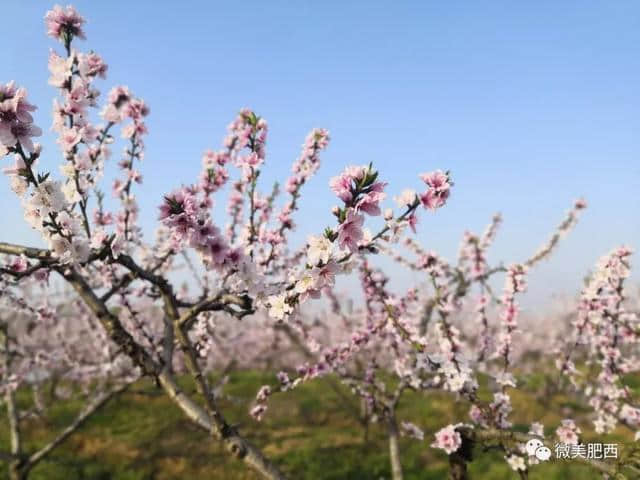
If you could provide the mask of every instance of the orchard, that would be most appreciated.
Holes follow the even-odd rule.
[[[0,153],[5,179],[22,204],[25,222],[42,237],[43,248],[0,241],[0,388],[2,411],[0,460],[10,480],[31,478],[117,400],[127,408],[126,397],[146,385],[224,453],[224,462],[247,470],[241,478],[303,478],[269,447],[272,405],[295,401],[305,388],[316,388],[320,406],[325,395],[336,399],[361,430],[365,444],[371,434],[384,437],[382,478],[499,478],[475,474],[474,465],[488,455],[505,466],[506,478],[534,479],[555,463],[578,475],[627,480],[640,478],[640,303],[629,278],[633,251],[624,244],[593,258],[594,269],[586,274],[583,288],[556,316],[541,319],[537,330],[522,327],[519,303],[527,291],[528,274],[550,258],[584,213],[587,202],[579,198],[532,255],[489,265],[488,252],[500,230],[502,216],[493,216],[484,232],[464,234],[457,258],[449,261],[414,239],[415,230],[429,228],[430,217],[447,215],[447,201],[456,194],[455,174],[444,165],[415,172],[415,182],[391,197],[384,172],[371,163],[344,166],[327,185],[336,206],[327,205],[327,223],[305,233],[303,246],[291,240],[306,185],[314,179],[331,136],[323,127],[309,131],[282,187],[263,184],[261,173],[269,168],[269,123],[256,112],[243,108],[231,122],[219,148],[202,153],[200,175],[157,198],[157,228],[152,238],[143,234],[137,197],[144,191],[143,175],[154,158],[145,159],[146,119],[153,112],[138,92],[121,85],[102,91],[108,72],[107,60],[85,46],[90,30],[76,8],[55,6],[43,19],[51,43],[48,85],[56,90],[51,123],[42,118],[19,79],[0,84]],[[229,417],[226,385],[234,375],[259,370],[261,379],[239,419]],[[423,458],[438,458],[445,470],[421,463],[425,477],[406,475],[408,445]],[[451,404],[456,416],[424,418],[400,406],[424,407]],[[517,409],[524,403],[542,403],[561,395],[564,403],[546,403],[552,423]],[[421,280],[401,294],[392,286],[398,271],[411,271]],[[358,281],[360,303],[336,287],[336,281],[349,275]],[[60,151],[46,151],[37,141],[45,127],[54,130]],[[44,421],[66,402],[75,410],[63,423]],[[212,214],[222,191],[226,192],[225,216]],[[106,169],[117,169],[117,178],[109,186],[103,182]],[[382,256],[399,266],[388,272],[377,262]],[[46,434],[25,441],[34,425]],[[109,210],[104,200],[111,194],[119,208]],[[187,271],[190,279],[185,285],[175,273]],[[304,435],[313,438],[314,426],[304,425]],[[197,462],[220,462],[212,457]]]

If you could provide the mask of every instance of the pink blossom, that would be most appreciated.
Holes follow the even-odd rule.
[[[115,105],[111,104],[107,104],[101,112],[102,118],[108,122],[113,123],[118,123],[121,119],[121,113]]]
[[[421,174],[420,177],[428,186],[437,190],[441,190],[448,189],[450,186],[449,179],[448,175],[440,170],[438,170],[428,173]]]
[[[142,99],[136,98],[132,98],[129,102],[125,103],[124,108],[124,114],[131,119],[136,123],[142,120],[142,118],[148,116],[150,112],[148,105]]]
[[[86,108],[90,104],[89,85],[82,83],[76,83],[66,97],[66,113],[73,114],[82,114]]]
[[[281,385],[281,386],[285,387],[289,385],[291,382],[290,378],[287,372],[281,371],[277,373],[277,378]]]
[[[88,54],[79,56],[78,67],[82,76],[96,76],[105,79],[108,66],[98,54],[92,52]]]
[[[38,127],[34,125],[20,122],[6,123],[8,122],[0,122],[0,142],[7,147],[12,147],[19,143],[27,152],[34,152],[35,147],[31,137],[37,137],[42,134],[42,130]]]
[[[49,270],[45,268],[39,268],[41,269],[37,269],[34,273],[34,278],[39,282],[44,283],[48,282],[49,274]]]
[[[149,132],[148,131],[146,125],[142,122],[135,122],[128,125],[122,129],[122,137],[126,139],[131,139],[134,135],[141,136]]]
[[[526,471],[526,464],[523,456],[515,455],[509,455],[504,457],[505,458],[510,467],[515,471]]]
[[[438,209],[444,205],[449,195],[449,190],[447,190],[440,192],[434,189],[429,189],[428,191],[420,195],[421,202],[425,209],[434,210]]]
[[[412,205],[416,200],[417,195],[415,191],[410,189],[405,189],[399,196],[393,197],[400,207],[407,207]]]
[[[380,202],[386,198],[386,194],[383,190],[387,184],[383,182],[377,182],[368,187],[368,193],[363,194],[356,204],[356,211],[362,211],[372,216],[376,216],[381,214]]]
[[[20,273],[26,271],[29,265],[27,259],[25,255],[21,255],[13,258],[13,260],[10,264],[9,267],[12,271]]]
[[[423,430],[416,425],[410,422],[403,421],[400,426],[404,435],[414,438],[420,441],[424,440],[424,434]]]
[[[261,421],[265,413],[266,413],[267,407],[265,404],[259,404],[255,406],[250,410],[250,414],[256,421]]]
[[[576,200],[574,206],[575,209],[579,210],[587,208],[587,202],[585,199],[581,198],[580,198]]]
[[[207,245],[208,249],[205,254],[206,258],[210,259],[213,264],[219,265],[223,264],[226,258],[228,251],[228,247],[226,243],[222,238],[218,237],[214,237],[210,239]]]
[[[47,29],[47,34],[55,39],[62,39],[63,34],[84,39],[86,38],[81,26],[85,23],[84,18],[80,16],[73,6],[68,6],[65,8],[57,5],[45,15],[45,22]]]
[[[73,149],[74,146],[78,144],[81,140],[81,135],[78,129],[74,128],[64,128],[58,140],[63,152],[67,152]]]
[[[215,152],[211,150],[207,150],[203,155],[202,159],[202,163],[204,168],[212,168],[217,165],[218,166],[224,166],[229,161],[229,157],[228,153],[223,151],[219,152]]]
[[[33,118],[29,112],[36,111],[36,107],[27,101],[27,91],[23,88],[17,88],[14,82],[12,81],[4,85],[0,85],[0,121],[7,123],[18,122],[28,124],[33,123]]]
[[[256,400],[259,402],[263,402],[267,400],[267,398],[271,395],[272,391],[271,392],[271,387],[267,385],[263,385],[260,389],[256,396]]]
[[[426,209],[435,210],[443,206],[448,198],[449,197],[451,184],[448,173],[444,173],[440,169],[433,172],[419,175],[429,188],[428,190],[420,195],[420,199],[423,205]]]
[[[457,432],[454,425],[449,425],[439,430],[435,435],[435,440],[431,446],[435,448],[443,449],[447,454],[451,454],[458,450],[462,443],[461,433]]]
[[[412,213],[407,219],[407,222],[414,234],[415,232],[416,234],[416,226],[418,222],[418,218],[416,214]]]
[[[132,98],[131,92],[127,86],[119,85],[111,89],[109,93],[108,98],[109,103],[113,104],[116,108],[120,108],[127,104]]]
[[[473,422],[479,425],[484,425],[486,424],[486,420],[485,416],[483,412],[476,404],[472,405],[469,412],[469,416]]]
[[[619,414],[621,419],[630,425],[635,426],[640,426],[640,408],[635,408],[625,403],[620,410]]]
[[[541,438],[544,438],[544,427],[543,423],[535,422],[531,424],[528,434],[537,436]]]
[[[102,229],[96,229],[93,233],[91,238],[90,243],[91,248],[98,249],[102,247],[106,242],[108,238],[106,232]]]
[[[190,232],[189,244],[194,247],[205,246],[210,239],[215,236],[219,235],[219,230],[209,221],[205,221],[202,225],[198,224],[197,226],[194,226]]]
[[[330,182],[330,186],[332,190],[342,201],[346,203],[352,200],[353,196],[351,188],[352,178],[347,175],[343,174],[332,178]]]
[[[358,243],[363,237],[363,232],[362,228],[364,221],[364,216],[356,213],[353,209],[349,209],[346,219],[338,226],[338,243],[341,248],[347,248],[352,251],[356,250]]]
[[[119,197],[120,194],[124,189],[126,185],[119,179],[115,179],[113,182],[112,187],[112,192],[114,196],[115,197]]]
[[[140,184],[142,183],[142,176],[140,172],[136,170],[133,169],[129,171],[129,179],[134,182]]]
[[[319,290],[326,287],[332,287],[335,282],[335,278],[336,274],[339,270],[338,265],[332,260],[323,265],[319,267],[314,267],[311,271],[314,281],[314,289]]]
[[[556,434],[560,442],[566,444],[570,444],[577,445],[579,442],[579,438],[578,436],[582,431],[576,426],[574,420],[566,419],[562,421],[561,426],[556,429]]]

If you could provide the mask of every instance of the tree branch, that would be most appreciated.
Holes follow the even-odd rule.
[[[53,440],[36,452],[29,456],[24,468],[31,469],[76,431],[97,411],[107,403],[111,398],[127,389],[130,384],[120,385],[100,394],[90,402],[76,418],[75,420],[56,436]]]
[[[52,256],[50,251],[42,249],[32,247],[28,247],[4,242],[0,242],[0,253],[11,255],[24,255],[29,258],[47,261],[51,261],[54,260]]]
[[[537,436],[512,431],[492,429],[479,429],[461,428],[460,430],[469,438],[475,441],[479,441],[496,440],[502,442],[513,442],[524,443]],[[615,465],[608,464],[605,462],[594,459],[590,459],[578,457],[574,459],[579,462],[587,465],[602,473],[612,476],[620,473]],[[553,445],[545,445],[551,449]],[[627,478],[623,476],[622,478]]]
[[[102,324],[113,341],[147,374],[154,376],[169,396],[191,420],[206,430],[215,434],[233,455],[270,480],[283,480],[284,477],[273,464],[266,459],[259,450],[248,442],[233,428],[227,424],[219,411],[215,410],[212,419],[206,411],[185,394],[179,387],[166,364],[163,369],[150,355],[124,328],[117,317],[110,312],[85,281],[74,268],[56,270],[69,282]],[[165,296],[169,296],[169,317],[178,318],[175,311],[175,298],[170,284],[161,277],[145,271],[129,257],[121,256],[117,259],[124,265],[158,286]]]

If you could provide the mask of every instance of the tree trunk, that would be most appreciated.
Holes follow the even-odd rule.
[[[369,409],[366,401],[363,397],[360,400],[360,419],[359,417],[360,422],[363,426],[363,441],[365,445],[369,443]]]
[[[19,413],[15,401],[14,393],[10,388],[5,391],[5,400],[9,427],[10,453],[12,458],[8,461],[9,476],[10,480],[26,480],[27,476],[27,472],[22,471],[22,464],[20,457],[22,450],[19,420]],[[5,354],[2,360],[5,371],[10,372],[11,360],[9,337],[6,324],[3,324],[0,330],[0,336]]]
[[[469,480],[467,469],[467,460],[460,453],[456,452],[449,456],[450,471],[449,476],[449,480]]]
[[[21,467],[21,460],[12,460],[9,465],[9,480],[28,480],[29,470]]]
[[[8,391],[5,396],[8,417],[9,421],[10,437],[10,451],[13,458],[8,463],[10,480],[26,480],[28,476],[28,470],[23,467],[23,461],[18,457],[22,454],[21,439],[18,421],[18,414],[14,396],[12,391]]]
[[[388,427],[389,443],[390,459],[392,475],[392,480],[402,480],[403,478],[402,466],[400,460],[400,454],[398,440],[399,442],[399,435],[397,423],[395,418],[395,414],[391,412],[388,418]]]

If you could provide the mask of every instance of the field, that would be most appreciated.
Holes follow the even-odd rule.
[[[90,480],[197,479],[253,479],[258,477],[220,451],[217,443],[207,441],[205,434],[194,427],[151,382],[141,381],[113,400],[32,473],[33,480]],[[343,479],[364,480],[390,478],[388,450],[384,431],[380,424],[371,425],[365,442],[365,431],[357,418],[358,406],[345,387],[334,391],[335,377],[311,382],[288,394],[274,397],[270,411],[262,423],[257,423],[246,414],[249,403],[262,383],[269,380],[268,375],[254,371],[231,374],[221,401],[231,420],[281,466],[290,478],[331,480]],[[413,421],[425,428],[425,440],[421,442],[408,438],[401,438],[400,442],[405,479],[446,479],[448,466],[446,454],[430,447],[433,433],[444,425],[465,417],[465,402],[452,402],[446,394],[434,393],[428,397],[408,392],[399,406],[398,418]],[[515,419],[517,430],[528,431],[522,415],[552,426],[561,419],[552,413],[570,409],[579,420],[581,407],[560,394],[547,398],[553,408],[542,398],[535,398],[543,379],[538,377],[539,385],[534,380],[513,395],[514,409],[520,417]],[[29,422],[26,434],[26,449],[42,443],[50,433],[70,421],[74,414],[74,402],[61,402],[47,413],[47,420],[35,419]],[[601,478],[588,468],[572,463],[557,460],[532,468],[529,476],[530,480],[574,479],[587,480]],[[500,457],[500,452],[475,452],[475,459],[470,466],[471,478],[486,480],[512,479],[518,477]],[[618,430],[615,435],[594,437],[599,442],[621,442],[629,438]],[[0,425],[0,449],[7,449],[6,422]],[[23,393],[18,399],[25,405],[31,398]],[[6,469],[1,468],[0,478],[6,478]],[[589,425],[582,418],[583,430]]]

